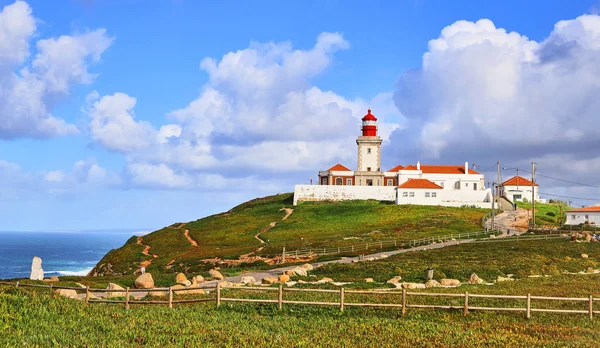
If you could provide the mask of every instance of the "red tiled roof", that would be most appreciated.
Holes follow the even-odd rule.
[[[532,182],[529,180],[520,176],[516,176],[502,183],[502,186],[532,186]],[[534,186],[539,186],[538,184],[534,184]]]
[[[600,206],[588,206],[590,207],[579,208],[567,211],[567,213],[572,212],[600,212]]]
[[[335,165],[327,170],[328,171],[351,171],[351,170],[344,166],[338,163],[338,164]]]
[[[405,168],[401,165],[398,165],[387,171],[388,172],[398,172],[398,171],[403,169]]]
[[[464,166],[450,165],[426,165],[420,164],[420,170],[425,174],[465,174],[465,170]],[[414,165],[409,165],[403,169],[406,170],[417,170],[417,167]],[[469,169],[469,174],[480,174],[480,173],[472,169]]]
[[[409,179],[409,180],[398,186],[398,188],[420,189],[442,189],[442,187],[426,179]]]

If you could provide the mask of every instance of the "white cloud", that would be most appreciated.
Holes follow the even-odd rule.
[[[30,57],[29,47],[36,30],[35,19],[28,4],[21,0],[5,7],[0,11],[0,139],[10,139],[23,137],[44,138],[79,133],[74,125],[66,123],[63,119],[53,116],[51,112],[55,105],[69,94],[70,88],[75,84],[90,84],[96,75],[88,73],[88,66],[98,61],[102,53],[110,46],[112,39],[107,36],[104,29],[100,29],[82,34],[39,40],[35,45],[37,52],[28,64]]]
[[[18,164],[11,162],[0,160],[0,200],[13,199],[24,199],[29,191],[37,191],[52,194],[56,194],[67,195],[92,190],[98,188],[117,188],[122,186],[122,179],[119,174],[108,170],[100,166],[96,162],[94,158],[77,161],[70,170],[66,171],[62,170],[40,171],[32,172],[22,170]]]
[[[117,103],[117,94],[104,97],[89,110],[91,118],[90,129],[94,141],[109,149],[126,153],[133,183],[138,185],[172,187],[199,187],[199,179],[217,173],[226,177],[249,177],[258,173],[309,170],[314,173],[320,168],[327,167],[340,160],[346,161],[351,167],[355,161],[355,138],[360,132],[360,118],[366,114],[368,104],[362,99],[352,100],[311,85],[311,81],[330,67],[335,53],[350,46],[339,33],[324,33],[319,35],[314,46],[308,50],[294,49],[290,43],[251,43],[249,48],[225,54],[220,60],[205,58],[200,65],[208,74],[208,80],[198,97],[183,108],[168,113],[167,117],[172,123],[158,129],[134,118],[135,99],[128,97]],[[373,99],[373,111],[380,119],[381,134],[387,142],[389,134],[403,123],[404,119],[394,106],[391,93],[382,93]],[[100,107],[105,97],[113,100],[118,107]]]

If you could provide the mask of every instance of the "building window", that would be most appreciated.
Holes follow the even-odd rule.
[[[432,192],[431,195],[431,197],[435,198],[436,196],[437,198],[437,193],[436,192]]]
[[[367,167],[367,171],[371,171],[371,167]]]
[[[362,185],[362,179],[359,179],[359,186]]]
[[[336,178],[335,183],[335,185],[343,185],[343,179],[341,178]]]
[[[473,185],[473,189],[476,190],[477,190],[477,183],[474,183]]]
[[[403,197],[408,197],[408,192],[403,192],[403,196],[402,194]]]
[[[468,187],[468,183],[465,183],[465,187]]]
[[[576,215],[573,214],[572,217],[572,219],[576,219]]]
[[[425,197],[430,197],[430,193],[429,192],[425,192]]]
[[[444,185],[444,182],[440,182],[440,185],[443,189]]]
[[[328,183],[328,182],[327,178],[322,178],[321,183],[323,185],[327,185]]]
[[[347,179],[346,181],[346,185],[351,186],[352,184],[352,179]]]
[[[367,179],[366,182],[367,186],[373,186],[373,180],[371,179]]]
[[[585,215],[585,220],[589,220],[589,215]]]
[[[388,179],[387,182],[387,186],[393,186],[393,179]]]
[[[454,188],[458,190],[460,190],[460,181],[456,181],[458,182],[455,182]]]
[[[414,192],[409,192],[409,197],[414,197],[415,196]]]
[[[367,154],[371,154],[371,148],[367,148]]]
[[[380,182],[378,178],[377,182],[377,186],[380,186]]]

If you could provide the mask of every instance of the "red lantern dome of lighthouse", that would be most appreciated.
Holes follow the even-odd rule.
[[[377,127],[376,123],[377,119],[374,115],[371,114],[371,110],[369,109],[368,108],[368,113],[362,119],[362,136],[377,136]]]

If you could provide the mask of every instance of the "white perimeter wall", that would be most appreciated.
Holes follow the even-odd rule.
[[[397,204],[407,204],[441,206],[460,207],[465,205],[491,209],[491,189],[472,191],[453,190],[453,191],[438,189],[398,189],[398,197],[396,201]],[[408,197],[404,197],[403,192],[408,192]],[[425,193],[429,191],[430,197],[426,197]],[[414,192],[414,197],[410,197],[410,192]],[[431,197],[432,193],[436,193],[436,197]]]
[[[318,201],[331,200],[335,201],[350,200],[364,200],[371,199],[383,201],[395,201],[396,197],[395,186],[348,186],[326,185],[296,185],[294,193],[294,206],[300,201]]]
[[[600,225],[600,212],[567,212],[566,215],[567,215],[566,224],[569,225],[578,225],[587,221],[591,223],[595,223],[596,225]],[[585,219],[587,215],[588,219]]]

